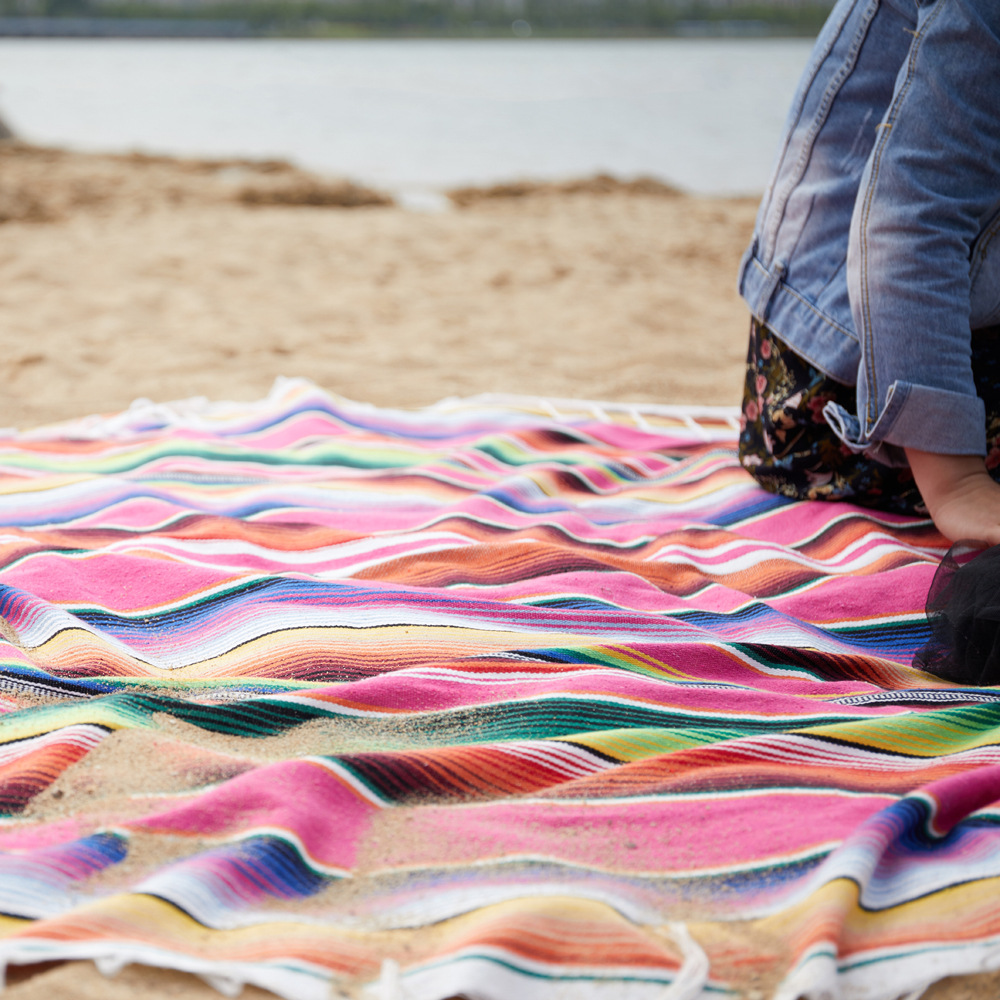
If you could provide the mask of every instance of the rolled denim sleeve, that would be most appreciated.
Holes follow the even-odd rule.
[[[919,4],[917,27],[860,183],[852,217],[847,260],[848,294],[861,349],[857,415],[831,405],[825,415],[848,446],[891,464],[900,464],[903,446],[947,454],[985,454],[985,411],[975,389],[971,367],[970,266],[973,245],[996,208],[1000,184],[1000,0],[925,0]]]

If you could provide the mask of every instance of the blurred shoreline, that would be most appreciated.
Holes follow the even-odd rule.
[[[646,0],[641,4],[531,0],[504,0],[503,4],[481,0],[342,0],[335,4],[303,0],[92,0],[0,0],[0,37],[124,37],[475,38],[611,38],[815,36],[832,6],[832,0],[760,0],[739,4],[707,0]]]
[[[255,24],[252,20],[234,17],[219,19],[162,16],[98,17],[59,16],[0,16],[0,38],[209,38],[241,39],[264,38],[364,38],[495,39],[499,38],[524,39],[536,34],[525,21],[522,28],[504,25],[452,30],[402,30],[395,32],[372,30],[360,25],[310,21],[302,23]],[[659,31],[625,30],[613,31],[540,31],[536,36],[545,39],[709,38],[814,37],[822,20],[793,22],[758,19],[686,19],[673,22],[669,27]]]

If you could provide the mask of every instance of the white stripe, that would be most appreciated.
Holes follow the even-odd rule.
[[[89,750],[98,745],[108,734],[104,729],[92,724],[82,723],[68,725],[47,733],[0,745],[0,765],[8,764],[38,750],[61,744],[68,744]]]

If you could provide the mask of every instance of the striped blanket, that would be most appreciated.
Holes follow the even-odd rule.
[[[931,524],[842,505],[788,502],[760,491],[734,461],[732,414],[477,398],[404,414],[332,399],[305,381],[284,380],[260,404],[138,404],[125,413],[2,438],[0,442],[0,966],[89,958],[108,974],[130,962],[195,972],[231,996],[246,982],[293,1000],[342,995],[431,1000],[462,994],[483,1000],[896,997],[948,975],[1000,966],[1000,693],[952,688],[909,667],[927,632],[921,606],[944,543]]]

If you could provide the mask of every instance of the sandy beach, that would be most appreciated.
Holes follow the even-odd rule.
[[[495,392],[669,403],[735,403],[739,396],[747,317],[734,288],[737,264],[752,227],[755,202],[685,197],[664,188],[605,184],[521,187],[444,212],[420,213],[386,205],[349,209],[266,202],[340,200],[340,189],[278,164],[210,163],[83,155],[8,146],[0,160],[0,362],[6,387],[0,425],[27,426],[126,406],[137,396],[162,401],[197,395],[237,399],[259,398],[278,374],[308,376],[330,391],[380,405],[417,406],[448,396]]]
[[[0,425],[24,427],[126,407],[137,396],[164,401],[194,396],[246,400],[264,396],[276,375],[307,376],[332,392],[384,406],[416,407],[449,396],[494,392],[659,403],[736,404],[740,396],[747,316],[734,288],[737,265],[752,229],[756,200],[695,198],[654,184],[628,185],[601,179],[562,185],[519,185],[455,198],[447,210],[418,213],[386,202],[368,189],[313,177],[285,164],[86,155],[0,143],[0,358],[5,386]],[[110,981],[85,962],[10,970],[6,995],[12,998],[206,999],[220,995],[191,975],[130,967]],[[995,997],[1000,980],[993,976],[938,983],[924,1000]],[[260,1000],[271,994],[248,987],[242,997]]]

